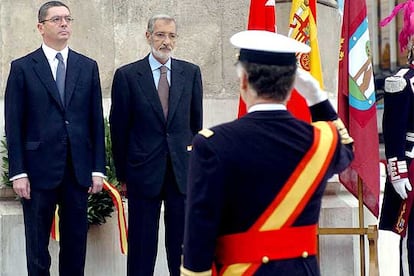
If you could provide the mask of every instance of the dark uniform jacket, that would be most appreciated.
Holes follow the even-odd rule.
[[[215,257],[216,240],[219,236],[247,231],[278,194],[312,144],[314,128],[309,124],[295,118],[286,109],[276,111],[254,111],[235,121],[212,128],[212,134],[208,137],[197,135],[194,139],[189,172],[184,247],[184,268],[194,272],[200,272],[210,270]],[[294,222],[293,226],[317,225],[319,216],[321,201],[328,178],[346,168],[353,158],[352,144],[345,146],[339,141],[334,147],[334,157],[326,173],[306,206]],[[316,256],[310,256],[306,258],[299,258],[271,261],[258,269],[255,275],[320,275]],[[312,107],[313,120],[330,120],[338,118],[330,104],[326,101]],[[216,263],[219,269],[221,264]]]

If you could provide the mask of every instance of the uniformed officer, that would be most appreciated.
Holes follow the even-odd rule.
[[[413,87],[414,83],[414,67],[412,57],[413,47],[411,42],[408,58],[409,62],[409,67],[400,69],[394,76],[386,78],[384,86],[384,100],[383,131],[385,152],[385,156],[387,161],[387,172],[388,176],[385,186],[384,197],[379,226],[380,230],[387,230],[395,232],[403,237],[408,233],[406,241],[401,249],[407,249],[407,259],[401,261],[408,264],[410,275],[414,275],[414,230],[414,221],[412,207],[414,196],[412,192],[412,187],[414,172],[414,164],[412,161],[414,157],[414,91]],[[381,254],[387,254],[384,252],[378,252]]]
[[[387,179],[385,185],[384,195],[379,224],[379,229],[392,231],[407,239],[397,239],[383,231],[379,231],[379,261],[387,258],[389,263],[403,264],[403,266],[393,266],[392,270],[387,266],[387,273],[404,275],[404,271],[409,270],[409,275],[414,275],[414,212],[412,212],[414,196],[412,190],[414,171],[414,165],[412,161],[414,157],[414,71],[413,39],[414,31],[412,21],[414,10],[414,0],[408,0],[397,5],[389,15],[380,22],[380,26],[385,27],[400,11],[404,12],[401,30],[398,39],[401,52],[407,52],[408,62],[406,67],[401,69],[394,75],[386,78],[384,85],[384,96],[383,131],[385,154],[387,166]],[[397,262],[389,262],[390,259],[397,258]],[[380,267],[380,273],[385,268]]]
[[[317,227],[322,197],[328,178],[346,168],[353,158],[353,141],[328,100],[326,92],[320,90],[319,84],[309,73],[297,68],[296,52],[309,52],[308,46],[282,35],[265,31],[244,31],[234,35],[231,39],[232,44],[240,50],[237,66],[241,96],[248,107],[248,113],[240,119],[201,131],[194,139],[189,171],[183,258],[181,275],[261,275],[320,275],[317,258]],[[315,124],[309,124],[293,117],[285,108],[295,81],[295,88],[306,98]]]

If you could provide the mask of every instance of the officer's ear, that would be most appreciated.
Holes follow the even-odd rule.
[[[239,84],[240,88],[240,92],[245,91],[248,89],[248,76],[246,71],[241,66],[239,67],[238,68]]]
[[[244,69],[239,78],[239,85],[240,95],[243,100],[246,104],[247,107],[249,103],[249,98],[250,100],[252,96],[248,94],[251,93],[249,90],[248,76]]]

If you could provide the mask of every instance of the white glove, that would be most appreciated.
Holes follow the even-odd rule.
[[[403,178],[396,180],[392,181],[392,184],[395,190],[400,196],[402,199],[406,199],[408,197],[407,193],[407,189],[408,191],[412,191],[412,187],[408,178]]]
[[[308,106],[312,106],[325,100],[329,98],[328,97],[327,92],[321,91],[319,83],[308,71],[298,68],[296,74],[294,85],[295,88],[298,92],[301,95],[305,98]]]

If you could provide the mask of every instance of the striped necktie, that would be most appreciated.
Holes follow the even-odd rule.
[[[58,52],[56,55],[56,59],[58,59],[58,64],[56,74],[56,81],[57,87],[59,91],[59,96],[64,107],[65,104],[65,80],[66,72],[65,65],[63,61],[63,57],[61,53]]]

